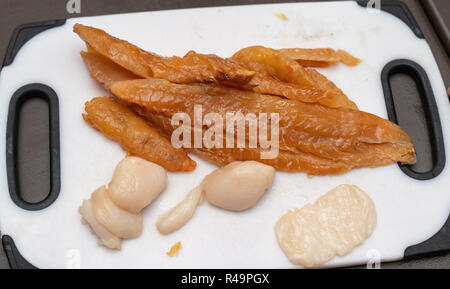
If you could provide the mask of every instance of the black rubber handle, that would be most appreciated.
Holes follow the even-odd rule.
[[[444,142],[439,114],[433,92],[427,75],[423,68],[418,64],[410,60],[404,59],[398,59],[388,63],[382,71],[381,78],[386,105],[389,119],[393,122],[398,124],[397,116],[390,82],[390,77],[396,73],[405,73],[411,76],[416,83],[423,106],[423,108],[426,118],[428,131],[429,131],[432,156],[432,167],[429,171],[423,172],[417,172],[412,169],[410,165],[399,164],[402,171],[407,175],[418,180],[429,180],[439,175],[442,171],[446,162]]]
[[[34,265],[30,264],[20,253],[15,245],[14,241],[13,240],[10,236],[6,235],[2,236],[2,243],[4,251],[8,259],[8,262],[11,269],[38,269]]]
[[[10,101],[7,121],[6,142],[6,153],[7,175],[10,196],[16,205],[27,210],[40,210],[45,208],[52,204],[58,197],[60,190],[60,147],[59,124],[59,103],[57,95],[53,89],[45,85],[36,83],[26,85],[17,90],[13,95]],[[17,166],[17,149],[18,121],[21,105],[30,98],[42,98],[49,104],[50,158],[50,191],[47,197],[42,201],[35,203],[31,203],[24,201],[21,197]]]

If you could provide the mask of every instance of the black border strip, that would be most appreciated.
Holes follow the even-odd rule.
[[[7,66],[11,64],[21,47],[30,39],[37,34],[48,29],[65,24],[66,19],[60,19],[58,20],[53,20],[23,24],[16,27],[13,32],[9,42],[7,50],[3,61],[2,66]],[[424,38],[422,31],[406,5],[399,1],[389,1],[383,0],[381,9],[398,17],[409,26],[418,38]],[[5,234],[2,238],[3,246],[11,268],[16,269],[35,269],[36,267],[32,265],[23,258],[17,249],[12,238]],[[435,236],[443,232],[450,232],[449,219],[443,229],[430,239],[420,244],[409,247],[405,250],[405,258],[409,258],[415,256],[420,253],[421,254],[427,253],[428,247],[422,245],[432,240],[436,240]],[[363,7],[367,7],[368,0],[356,0],[359,5]],[[388,8],[394,6],[400,7],[399,9],[403,11],[400,15],[392,9]],[[439,246],[437,251],[433,249],[433,252],[439,252],[450,249],[450,248],[442,248]],[[450,245],[450,243],[446,238],[445,243]],[[420,245],[420,251],[413,248],[419,248]]]
[[[32,211],[44,209],[52,204],[57,198],[59,194],[61,181],[60,178],[60,151],[59,118],[59,103],[57,95],[53,89],[48,86],[37,83],[26,85],[18,89],[13,95],[10,101],[7,120],[6,141],[6,155],[7,175],[9,191],[11,198],[17,206],[23,209]],[[19,179],[17,168],[17,146],[18,124],[21,105],[29,99],[36,97],[44,99],[49,104],[49,122],[50,142],[49,146],[50,152],[50,191],[47,197],[42,201],[35,203],[30,203],[23,200],[20,193]]]
[[[421,243],[407,247],[404,252],[404,259],[408,259],[424,257],[431,256],[436,256],[448,251],[450,251],[450,214],[448,219],[441,229],[434,235],[425,241]]]
[[[10,65],[13,61],[18,52],[25,43],[33,37],[41,32],[51,28],[63,25],[66,21],[66,19],[59,19],[53,20],[36,22],[28,23],[19,25],[14,29],[7,48],[4,58],[2,66],[6,66]]]
[[[15,245],[14,241],[13,240],[10,236],[6,235],[2,236],[2,241],[3,249],[7,257],[9,265],[11,269],[38,269],[38,268],[28,262],[20,253]]]
[[[415,81],[418,88],[427,122],[428,132],[429,130],[432,155],[433,166],[428,172],[417,172],[412,169],[410,165],[399,164],[400,169],[407,175],[418,180],[429,180],[439,175],[445,167],[446,160],[444,143],[441,124],[438,110],[431,85],[424,69],[417,63],[407,59],[399,59],[389,62],[383,69],[381,75],[381,79],[385,101],[389,119],[393,122],[398,124],[397,116],[394,103],[390,82],[390,76],[399,72],[409,74]]]

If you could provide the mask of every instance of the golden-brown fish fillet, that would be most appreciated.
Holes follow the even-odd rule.
[[[146,128],[143,121],[137,120],[137,116],[133,116],[131,111],[127,108],[120,108],[117,103],[106,97],[104,98],[97,98],[86,104],[86,110],[91,112],[91,119],[95,112],[100,118],[100,113],[120,113],[124,115],[123,121],[128,121],[132,124],[130,131],[136,126],[136,131],[142,130],[144,134],[148,134],[152,142],[159,142],[161,148],[152,152],[143,150],[133,145],[133,136],[139,135],[131,133],[121,136],[113,134],[108,130],[117,124],[114,122],[104,123],[98,118],[93,118],[98,120],[94,123],[90,121],[89,114],[82,115],[88,123],[97,128],[94,124],[96,123],[101,127],[100,131],[109,137],[117,141],[127,150],[129,154],[140,156],[148,160],[159,164],[172,171],[185,170],[191,170],[195,168],[195,162],[191,160],[182,149],[174,149],[169,141],[165,139],[150,127]],[[115,82],[124,80],[139,79],[140,77],[132,73],[99,54],[94,52],[81,52],[81,55],[90,73],[91,77],[104,86],[108,91]],[[171,154],[175,155],[179,159],[187,159],[181,169],[177,168],[177,164],[169,159],[172,159]],[[126,102],[119,105],[128,105]],[[165,150],[170,153],[168,155]]]
[[[220,166],[224,166],[232,162],[237,161],[255,160],[272,166],[277,170],[294,172],[297,171],[302,171],[312,175],[320,175],[337,174],[345,172],[354,167],[350,166],[338,161],[333,161],[317,157],[311,154],[303,153],[293,153],[284,150],[280,150],[278,155],[272,159],[261,159],[261,149],[243,148],[187,148],[188,151],[195,154],[201,158]],[[171,123],[170,118],[163,115],[150,112],[144,108],[132,103],[131,107],[135,112],[143,117],[163,135],[169,138],[175,128]]]
[[[249,82],[255,73],[246,69],[232,60],[224,59],[214,55],[206,55],[198,54],[193,51],[188,52],[184,57],[173,57],[169,58],[160,56],[141,49],[126,41],[114,37],[108,34],[103,30],[79,24],[74,24],[74,31],[95,51],[137,75],[144,78],[151,77],[166,79],[172,82],[179,83],[206,82],[217,82],[226,81],[239,84],[245,84]]]
[[[157,131],[152,128],[141,118],[128,108],[119,104],[111,97],[99,97],[93,99],[85,104],[86,113],[82,116],[88,124],[100,131],[106,136],[120,144],[123,149],[152,162],[159,164],[169,171],[191,171],[195,169],[196,163],[188,157],[186,152],[182,149],[175,149],[168,140],[161,136]]]
[[[414,149],[408,135],[398,126],[388,121],[368,113],[346,109],[334,109],[271,96],[206,84],[188,85],[173,84],[159,79],[146,79],[118,82],[112,86],[111,91],[123,101],[136,104],[151,112],[170,117],[179,112],[186,112],[193,120],[194,104],[201,104],[204,115],[211,112],[219,113],[225,119],[225,112],[260,113],[278,113],[280,118],[279,127],[280,134],[279,147],[281,151],[286,152],[309,159],[319,159],[338,164],[343,167],[340,172],[357,167],[373,167],[395,162],[414,163],[416,159]],[[235,151],[224,149],[224,154],[229,153],[231,157],[251,153],[247,149]],[[296,168],[311,174],[318,174],[317,170],[312,170],[301,166]],[[336,173],[325,169],[319,174]],[[284,170],[291,170],[287,166]]]
[[[277,50],[290,58],[295,60],[303,66],[306,67],[327,67],[338,62],[341,62],[349,66],[355,66],[359,64],[361,60],[351,55],[347,52],[343,50],[336,50],[329,48],[317,48],[313,49],[305,48],[287,48],[283,49]]]
[[[341,107],[345,107],[357,110],[358,109],[355,103],[348,98],[343,92],[342,90],[337,87],[334,83],[329,80],[323,75],[314,69],[305,69],[309,75],[314,81],[318,87],[327,91],[334,92],[336,95],[326,98],[322,99],[321,104],[330,107],[337,107],[333,104],[339,103]]]
[[[402,150],[410,155],[410,149],[404,145],[395,145],[388,143],[378,145],[359,143],[356,147],[351,139],[339,139],[340,144],[336,149],[336,139],[326,139],[319,137],[309,137],[310,143],[299,142],[297,147],[288,147],[284,142],[280,144],[280,151],[277,157],[273,159],[261,159],[259,149],[218,149],[214,148],[210,149],[203,148],[187,149],[205,159],[221,166],[237,160],[256,160],[274,166],[277,170],[294,171],[303,171],[313,175],[335,174],[344,172],[353,168],[362,167],[372,167],[390,163],[396,161],[388,156],[400,155]],[[89,53],[82,53],[83,58],[93,78],[108,87],[114,82],[138,78],[139,77],[133,74],[100,55]],[[170,123],[170,118],[161,114],[157,114],[135,104],[130,104],[133,110],[147,119],[151,126],[156,129],[169,139],[174,128]],[[249,94],[240,90],[225,88],[218,86],[204,84],[200,85],[187,86],[192,95],[205,93],[219,97],[225,93],[232,95]],[[358,162],[354,162],[355,158],[359,158]],[[290,133],[298,133],[294,131]]]
[[[107,58],[99,54],[88,52],[82,52],[80,53],[89,72],[91,77],[95,80],[101,84],[108,90],[115,82],[125,80],[139,79],[140,77],[127,70],[115,63],[111,61]]]
[[[359,162],[349,162],[319,157],[313,154],[300,151],[293,152],[280,148],[279,154],[274,159],[261,159],[261,149],[243,148],[189,148],[188,151],[193,153],[204,159],[220,166],[224,166],[234,161],[255,160],[272,166],[278,170],[294,172],[295,171],[302,171],[312,175],[325,175],[338,174],[359,167],[373,167],[380,166],[392,163],[392,159],[378,156],[387,153],[386,149],[391,150],[391,153],[395,154],[396,146],[382,145],[376,145],[371,148],[373,152],[370,154],[360,153],[361,159]],[[147,119],[151,126],[156,128],[162,134],[169,138],[175,128],[171,123],[170,118],[163,115],[150,112],[144,108],[134,104],[130,106],[136,113]]]
[[[316,102],[329,107],[344,107],[357,109],[355,104],[333,84],[333,86],[327,83],[329,81],[324,77],[318,77],[317,74],[304,69],[299,63],[277,50],[260,46],[253,46],[239,50],[231,58],[241,63],[246,67],[259,72],[253,78],[249,84],[253,91],[265,94],[277,95],[306,102]]]
[[[235,53],[231,58],[252,70],[270,75],[275,77],[279,80],[290,83],[293,83],[305,86],[314,86],[314,82],[302,66],[294,60],[274,49],[261,46],[250,46],[242,49]]]
[[[283,72],[284,68],[291,69],[290,65],[294,65],[298,71],[291,77],[293,83],[284,82],[273,78],[266,74],[246,69],[243,65],[231,59],[224,59],[214,55],[204,55],[190,51],[183,57],[163,57],[143,50],[123,40],[118,39],[97,28],[75,24],[74,30],[87,44],[90,55],[82,55],[88,67],[91,56],[96,54],[101,55],[133,74],[142,78],[154,77],[164,79],[176,83],[213,82],[232,86],[265,94],[271,94],[310,103],[317,102],[330,107],[350,107],[347,101],[342,101],[336,92],[324,90],[312,83],[308,75],[299,64],[275,50],[270,50],[278,55],[278,57],[284,59],[277,67],[278,74],[283,74],[289,79],[290,72]],[[107,71],[113,73],[115,65],[109,64],[110,68],[106,67]],[[301,84],[294,79],[304,79],[305,84]],[[277,66],[276,59],[272,59],[270,63]],[[100,77],[91,71],[93,78]],[[291,64],[282,64],[289,61]],[[102,65],[106,65],[104,59]],[[105,82],[106,87],[110,85]]]

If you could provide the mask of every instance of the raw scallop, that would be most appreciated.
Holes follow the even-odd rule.
[[[177,230],[186,224],[189,219],[193,216],[198,205],[201,199],[203,192],[201,187],[196,187],[188,193],[188,195],[177,206],[173,208],[169,211],[161,216],[158,220],[156,225],[158,230],[162,234],[168,234]]]
[[[108,194],[112,201],[120,208],[132,213],[138,213],[155,199],[165,188],[167,184],[167,173],[162,167],[158,165],[140,158],[131,156],[125,158],[117,165],[113,176],[108,188]]]
[[[93,212],[96,220],[109,231],[119,238],[126,239],[135,238],[141,235],[142,229],[142,218],[141,214],[134,214],[121,209],[115,205],[113,201],[109,198],[106,187],[102,186],[92,194],[91,199]]]
[[[205,193],[206,198],[209,203],[221,208],[234,211],[242,211],[254,206],[263,195],[266,189],[272,184],[276,170],[272,167],[255,161],[249,161],[241,162],[237,161],[229,164],[220,169],[214,171],[203,180],[201,185]]]
[[[109,231],[102,225],[97,221],[92,210],[92,200],[84,200],[79,210],[79,211],[82,216],[84,221],[89,225],[92,230],[97,236],[99,240],[99,244],[100,244],[112,249],[116,249],[121,250],[121,239],[116,236]],[[98,188],[101,189],[103,188]]]
[[[373,202],[366,193],[354,185],[341,185],[319,198],[313,205],[309,204],[300,209],[289,211],[278,220],[275,227],[276,234],[280,247],[292,263],[306,267],[313,267],[324,263],[336,256],[343,256],[351,252],[354,248],[362,243],[371,235],[376,223],[376,210]]]

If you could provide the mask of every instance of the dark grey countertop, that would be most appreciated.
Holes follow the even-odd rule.
[[[238,1],[240,0],[222,1],[217,1],[209,0],[205,1],[197,0],[186,1],[180,0],[151,1],[127,0],[129,1],[117,0],[80,0],[81,6],[81,13],[69,14],[66,9],[67,0],[42,0],[38,1],[30,0],[0,0],[0,60],[3,59],[6,48],[13,29],[19,24],[37,21],[84,16],[103,15],[107,14],[142,11],[195,7],[216,6],[220,6],[226,3],[230,5],[260,3],[289,2],[289,1],[252,0]],[[418,0],[404,0],[414,15],[431,47],[439,65],[446,87],[450,87],[450,69],[449,60],[444,48],[421,5]],[[439,256],[381,264],[381,268],[450,268],[450,252]],[[6,257],[0,247],[0,268],[9,268]],[[43,106],[35,105],[28,108],[31,115],[33,115],[33,110]],[[32,158],[40,157],[32,154],[27,157]],[[441,3],[447,0],[435,0]],[[25,167],[28,161],[24,159]],[[365,268],[365,266],[360,266],[359,268]],[[28,178],[33,178],[33,176],[28,176]],[[45,184],[41,185],[45,188]]]

